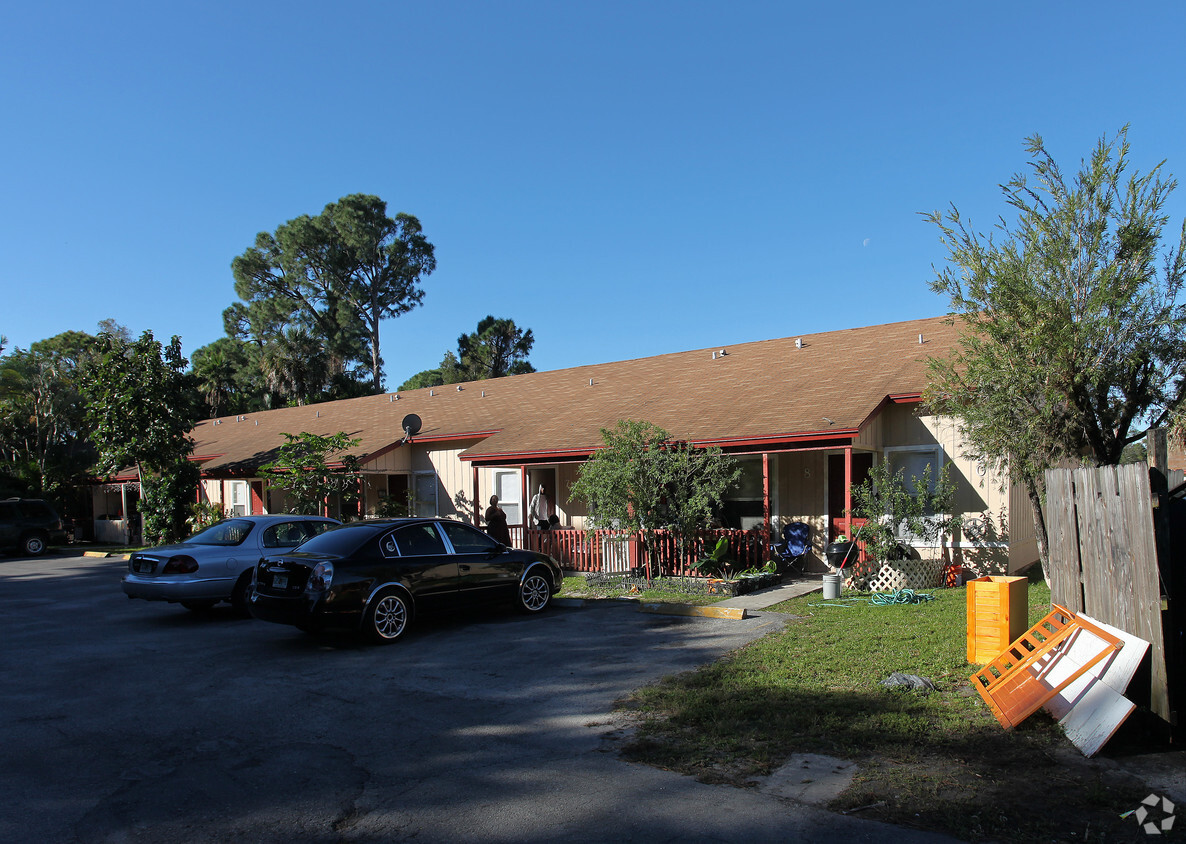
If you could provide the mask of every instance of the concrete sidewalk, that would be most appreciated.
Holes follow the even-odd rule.
[[[822,573],[801,575],[794,579],[763,590],[731,598],[713,605],[717,607],[751,610],[759,610],[796,597],[822,591]]]

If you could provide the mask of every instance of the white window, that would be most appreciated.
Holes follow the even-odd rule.
[[[520,472],[516,470],[497,470],[493,473],[494,479],[494,494],[498,496],[500,508],[506,513],[508,525],[519,525],[523,524],[522,500]]]
[[[891,474],[902,472],[908,490],[912,490],[912,483],[915,478],[921,480],[929,469],[929,491],[934,491],[938,478],[943,466],[943,453],[941,446],[890,447],[883,450]],[[913,533],[903,524],[898,530],[900,540],[916,547],[924,547],[924,539]]]
[[[437,477],[435,473],[416,473],[415,478],[415,487],[414,516],[437,516]]]
[[[901,447],[892,447],[884,449],[885,458],[889,464],[890,472],[895,474],[899,471],[903,471],[908,484],[913,477],[922,478],[928,465],[930,469],[931,489],[933,489],[943,464],[942,459],[942,448],[937,446]]]
[[[246,481],[228,481],[230,505],[228,509],[231,516],[241,516],[248,515],[248,485]]]
[[[763,464],[760,457],[742,457],[737,460],[742,473],[733,488],[725,493],[721,515],[726,527],[748,530],[762,526],[764,522],[764,485]]]

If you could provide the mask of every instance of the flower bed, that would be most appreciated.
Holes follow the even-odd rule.
[[[588,575],[586,581],[590,587],[640,592],[651,587],[692,594],[737,596],[776,585],[781,581],[781,574],[764,572],[759,574],[739,576],[729,580],[710,578],[681,578],[677,577],[655,578],[649,584],[646,578],[631,574],[617,574],[609,573]]]

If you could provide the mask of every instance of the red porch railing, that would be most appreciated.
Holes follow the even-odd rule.
[[[561,529],[544,531],[512,527],[512,540],[516,546],[549,554],[567,570],[583,572],[626,572],[647,567],[644,546],[639,537],[621,531]],[[681,557],[676,536],[667,531],[657,531],[652,534],[657,542],[651,562],[651,574],[655,576],[701,576],[691,565],[710,554],[722,536],[729,540],[729,556],[736,571],[762,566],[769,557],[762,530],[747,531],[722,529],[697,532]]]

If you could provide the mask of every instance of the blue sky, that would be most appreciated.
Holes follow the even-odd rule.
[[[1185,178],[1186,2],[812,3],[337,2],[67,3],[8,4],[0,16],[0,173],[0,332],[16,347],[71,329],[92,332],[105,317],[165,339],[178,333],[187,354],[223,335],[221,312],[236,299],[229,264],[264,231],[351,193],[372,193],[420,219],[439,260],[422,307],[383,326],[382,345],[390,387],[435,364],[487,313],[535,330],[535,367],[549,369],[936,315],[948,308],[926,285],[944,254],[935,230],[918,215],[954,203],[982,229],[1006,210],[997,186],[1026,165],[1023,137],[1038,131],[1067,171],[1100,139],[1128,123],[1135,164],[1144,169],[1160,161]],[[1186,188],[1178,189],[1171,208],[1175,229],[1186,215]]]

